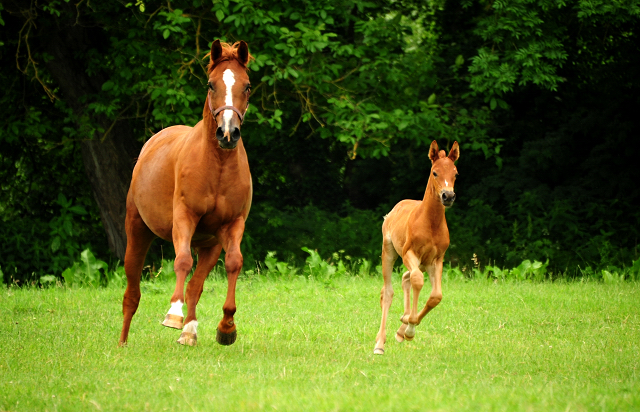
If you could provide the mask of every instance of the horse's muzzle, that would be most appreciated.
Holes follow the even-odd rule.
[[[234,149],[237,145],[238,142],[241,137],[241,133],[239,127],[232,126],[230,132],[222,127],[218,127],[216,131],[216,137],[218,141],[221,148],[226,149]]]
[[[452,206],[455,200],[456,196],[454,192],[450,190],[443,190],[441,193],[441,201],[444,206],[448,208],[448,207]]]

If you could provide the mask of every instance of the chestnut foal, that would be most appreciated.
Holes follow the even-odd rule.
[[[402,278],[402,285],[404,296],[404,313],[401,319],[402,324],[396,333],[396,341],[413,340],[415,333],[415,328],[429,311],[438,305],[442,298],[441,281],[444,255],[449,245],[449,234],[445,217],[445,208],[450,207],[455,199],[454,186],[457,174],[457,170],[454,163],[459,157],[459,146],[455,141],[447,158],[445,150],[439,151],[437,143],[433,141],[428,152],[432,163],[431,171],[423,200],[404,200],[398,203],[385,218],[382,228],[383,239],[382,252],[382,268],[384,283],[381,293],[382,318],[373,354],[383,354],[386,337],[386,322],[394,293],[391,281],[393,266],[399,255],[407,269]],[[424,270],[427,271],[432,288],[429,298],[424,308],[418,314],[418,298],[424,283]],[[410,303],[410,290],[413,290],[413,299]]]
[[[162,325],[183,330],[178,340],[180,344],[195,345],[197,338],[196,306],[202,293],[204,281],[217,261],[222,249],[226,250],[225,264],[228,280],[227,296],[223,306],[223,317],[217,328],[217,341],[224,345],[233,344],[236,338],[234,315],[236,311],[235,292],[237,278],[243,263],[240,245],[252,199],[252,182],[246,153],[241,137],[240,129],[248,104],[250,85],[247,73],[247,64],[251,58],[245,41],[231,45],[215,40],[212,45],[208,73],[208,90],[203,111],[203,119],[193,127],[175,126],[164,129],[147,141],[142,150],[134,170],[126,204],[126,223],[127,245],[124,264],[128,282],[123,301],[124,320],[120,340],[121,345],[126,343],[132,318],[136,311],[140,300],[140,277],[146,254],[155,237],[173,241],[176,254],[174,267],[176,274],[176,286],[170,301],[171,307]],[[184,294],[185,280],[193,265],[191,248],[195,249],[198,259],[195,271]],[[184,325],[182,307],[185,302],[188,310]]]

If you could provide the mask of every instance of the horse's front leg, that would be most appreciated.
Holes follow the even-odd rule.
[[[223,246],[219,244],[215,246],[197,249],[198,261],[195,271],[191,279],[188,283],[186,293],[186,302],[188,311],[183,330],[177,342],[184,345],[195,346],[197,341],[197,328],[198,324],[196,316],[196,308],[202,293],[204,282],[210,272],[217,262]]]
[[[220,231],[218,236],[225,250],[225,268],[227,273],[228,283],[227,295],[223,307],[223,317],[218,326],[217,331],[217,342],[223,345],[230,345],[235,342],[237,334],[234,319],[234,315],[236,311],[235,292],[237,280],[238,276],[243,264],[243,257],[241,253],[240,246],[245,226],[244,218],[240,217],[230,224],[223,227]]]
[[[413,251],[409,250],[403,257],[403,262],[409,271],[408,282],[406,282],[407,274],[403,275],[403,289],[405,289],[405,313],[401,319],[403,323],[397,334],[404,332],[404,338],[409,341],[413,339],[415,335],[415,326],[419,325],[418,303],[419,295],[424,283],[424,276],[420,268],[420,261],[416,256]],[[409,305],[409,294],[407,290],[410,286],[413,298]]]
[[[174,270],[176,274],[176,283],[174,291],[170,301],[171,306],[162,324],[165,326],[179,329],[183,329],[183,316],[182,307],[185,301],[184,294],[184,288],[185,280],[193,265],[193,259],[191,253],[191,240],[199,218],[184,205],[174,208],[172,236],[176,257],[174,263]]]
[[[427,270],[432,287],[430,295],[424,307],[420,312],[418,316],[418,325],[424,317],[442,301],[442,292],[441,283],[443,267],[443,259],[441,258],[436,261],[433,266],[428,267]]]

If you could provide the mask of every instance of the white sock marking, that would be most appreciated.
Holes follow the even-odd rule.
[[[232,87],[235,83],[235,78],[233,73],[230,69],[226,69],[223,74],[223,80],[226,86],[225,103],[226,106],[234,106],[233,102]],[[229,128],[229,124],[232,118],[234,111],[226,109],[223,113],[223,119],[225,123],[225,128],[230,134]]]
[[[409,336],[410,337],[415,336],[415,325],[409,323],[405,331],[405,336]]]
[[[171,304],[171,308],[169,309],[168,314],[175,315],[183,317],[183,314],[182,309],[183,303],[179,300]]]
[[[191,333],[195,335],[196,335],[198,323],[196,320],[192,320],[183,327],[183,332]]]

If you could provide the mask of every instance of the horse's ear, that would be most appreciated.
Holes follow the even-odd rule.
[[[449,154],[448,158],[454,162],[458,160],[460,155],[459,145],[458,145],[457,141],[455,141],[449,153]]]
[[[221,57],[222,53],[222,46],[219,39],[216,39],[212,44],[211,50],[210,59],[212,63],[216,61]]]
[[[243,66],[246,66],[249,60],[249,52],[247,43],[244,41],[240,41],[237,49],[237,53],[238,59]]]
[[[437,141],[433,140],[430,146],[429,153],[429,158],[431,159],[432,163],[435,163],[439,158],[439,153]]]

